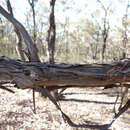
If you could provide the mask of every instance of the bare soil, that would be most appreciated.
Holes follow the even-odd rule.
[[[21,90],[14,88],[15,94],[10,93],[4,90],[0,90],[0,130],[104,130],[102,129],[107,130],[107,129],[112,130],[130,130],[130,110],[129,110],[121,116],[114,122],[110,124],[112,120],[114,115],[113,110],[113,108],[117,93],[117,90],[115,89],[102,90],[102,88],[97,88],[89,89],[91,88],[84,89],[76,88],[75,90],[74,88],[66,89],[63,93],[62,98],[59,102],[62,109],[71,119],[74,123],[75,124],[74,126],[70,126],[66,123],[63,120],[61,114],[51,102],[47,99],[41,98],[37,92],[36,95],[36,110],[37,114],[33,113],[32,90]]]

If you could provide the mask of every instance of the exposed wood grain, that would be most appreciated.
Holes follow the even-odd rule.
[[[130,63],[129,59],[127,62],[128,62],[126,66],[121,70],[122,66],[126,63],[126,61],[112,62],[114,63],[106,64],[82,64],[84,65],[78,64],[54,64],[35,62],[25,62],[17,60],[10,59],[5,57],[0,57],[0,82],[4,81],[9,80],[13,83],[17,84],[18,87],[23,89],[30,88],[34,88],[38,86],[45,86],[49,89],[63,88],[68,86],[69,87],[100,87],[105,86],[111,84],[118,84],[123,82],[125,84],[129,85],[130,77]]]

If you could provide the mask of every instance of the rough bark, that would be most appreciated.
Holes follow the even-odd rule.
[[[54,10],[56,0],[50,0],[50,6],[51,10],[49,18],[49,24],[48,35],[47,39],[48,45],[49,58],[49,62],[50,64],[54,64],[55,60],[54,55],[55,51],[55,47],[56,33],[55,17],[54,13],[55,9]],[[52,94],[55,98],[57,101],[59,96],[58,94],[58,90],[54,90],[52,93]]]
[[[78,87],[100,87],[110,85],[115,85],[115,87],[119,87],[121,83],[122,88],[123,87],[129,87],[130,89],[129,81],[130,83],[130,59],[124,60],[121,61],[108,64],[91,64],[93,65],[87,64],[82,65],[78,64],[56,64],[40,63],[36,48],[33,43],[30,37],[24,27],[13,17],[9,14],[0,6],[0,13],[10,21],[15,26],[19,29],[24,39],[28,49],[29,53],[29,61],[31,62],[27,62],[16,60],[11,59],[4,57],[0,57],[0,88],[5,89],[7,89],[1,85],[8,83],[15,84],[16,87],[23,89],[31,88],[35,89],[39,87],[43,87],[43,90],[44,94],[56,105],[57,109],[61,111],[63,118],[67,120],[69,124],[72,123],[70,119],[64,114],[58,105],[55,100],[50,94],[47,89],[54,90],[59,88]],[[116,118],[125,111],[129,108],[130,100],[128,100],[128,101],[115,117]],[[54,40],[55,36],[51,37],[49,35],[50,41]],[[6,90],[12,92],[14,92],[9,89]],[[51,56],[52,56],[54,52],[51,52]],[[54,8],[52,8],[52,11],[54,11]],[[54,31],[54,28],[52,28],[52,31]],[[47,87],[45,89],[44,86],[45,86]],[[50,35],[52,34],[51,32]]]
[[[51,0],[50,2],[51,14],[50,12],[49,22],[50,26],[49,24],[48,37],[47,38],[48,46],[49,58],[49,62],[53,64],[54,62],[54,57],[55,47],[55,43],[56,31],[55,20],[54,9],[56,0]]]
[[[36,62],[25,62],[11,59],[4,57],[0,57],[0,83],[9,81],[8,82],[16,84],[19,88],[24,89],[31,88],[35,88],[38,86],[46,86],[46,88],[53,90],[53,89],[73,87],[100,87],[112,84],[114,84],[118,87],[122,82],[124,86],[129,86],[130,76],[130,61],[129,59],[117,62],[115,62],[108,64],[86,64],[82,65],[78,64],[52,64]]]
[[[119,87],[121,83],[121,87],[129,87],[130,89],[130,59],[120,61],[107,64],[86,64],[82,65],[78,64],[52,64],[36,62],[25,62],[17,60],[10,59],[5,57],[0,57],[0,86],[5,83],[10,83],[14,84],[19,88],[23,89],[32,88],[43,87],[43,91],[44,96],[47,96],[61,113],[63,118],[65,122],[67,121],[69,125],[73,126],[74,123],[71,120],[62,110],[55,100],[52,96],[47,89],[53,90],[55,89],[62,88],[67,87],[65,88],[72,87],[100,87],[112,84],[115,84],[116,87]],[[116,113],[113,121],[119,117],[124,112],[129,109],[130,105],[130,100],[128,100],[126,104],[122,107],[121,108],[118,113]],[[14,92],[9,89],[6,90],[12,92]],[[5,89],[7,89],[4,87],[0,87],[0,88]],[[45,86],[47,87],[45,89],[44,86]]]

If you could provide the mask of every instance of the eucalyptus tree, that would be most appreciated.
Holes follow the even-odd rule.
[[[104,12],[103,22],[102,33],[102,38],[103,42],[101,55],[102,57],[102,63],[104,61],[104,57],[105,53],[107,40],[109,35],[110,26],[109,23],[108,14],[110,11],[111,4],[109,4],[109,5],[105,7],[101,0],[97,0],[98,4],[99,2]]]
[[[128,16],[129,18],[128,11],[128,10],[130,6],[130,1],[128,0],[126,7],[126,10],[124,16],[122,18],[122,27],[123,25],[122,32],[122,39],[123,47],[123,51],[122,58],[126,58],[127,53],[128,39],[128,35],[129,31],[128,33],[129,29],[128,29],[130,26],[130,22]]]
[[[54,64],[54,44],[55,40],[54,11],[55,0],[50,0],[50,4],[52,7],[52,11],[50,14],[50,25],[48,33],[50,56],[50,63],[42,62],[44,63],[41,62],[38,54],[38,50],[35,45],[29,34],[23,25],[9,13],[0,5],[0,13],[6,18],[17,28],[18,28],[22,36],[27,47],[29,60],[28,62],[12,59],[5,57],[0,56],[0,88],[4,83],[4,85],[8,83],[13,84],[15,84],[14,88],[15,87],[22,89],[32,88],[32,89],[36,88],[41,87],[45,96],[46,96],[55,104],[57,108],[61,113],[64,120],[65,121],[67,121],[69,125],[74,126],[79,126],[79,123],[78,125],[72,122],[70,118],[63,112],[59,105],[56,101],[51,95],[48,90],[53,90],[61,88],[80,87],[84,88],[89,87],[93,88],[94,87],[100,87],[108,85],[113,85],[117,87],[121,87],[122,85],[125,87],[130,87],[129,83],[130,81],[130,59],[127,59],[116,62],[114,62],[106,64],[91,64],[93,65],[87,64]],[[114,118],[114,119],[110,125],[123,113],[130,107],[130,99],[128,99],[128,100],[124,106],[117,112]],[[101,126],[106,129],[109,127],[109,124]],[[95,128],[95,125],[91,127],[91,128]],[[84,127],[84,124],[81,126]]]
[[[16,48],[18,55],[20,58],[21,59],[24,61],[25,61],[25,56],[23,50],[22,39],[23,41],[22,36],[19,30],[19,29],[14,26],[14,30],[18,38],[18,42]],[[10,1],[11,0],[8,0],[6,1],[8,10],[10,14],[14,17],[12,7]]]

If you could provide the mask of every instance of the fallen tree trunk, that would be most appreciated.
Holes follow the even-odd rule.
[[[112,84],[114,84],[117,86],[122,83],[127,85],[127,87],[129,87],[130,75],[130,61],[129,59],[111,63],[107,64],[82,64],[84,65],[76,64],[53,64],[37,62],[26,62],[18,60],[16,60],[4,57],[0,57],[0,83],[8,81],[8,82],[16,84],[19,88],[24,89],[31,88],[35,88],[38,86],[46,86],[46,88],[51,89],[55,89],[67,87],[100,87]]]
[[[71,126],[75,125],[67,115],[65,114],[57,103],[55,99],[49,92],[47,89],[52,90],[65,87],[67,88],[70,87],[99,87],[112,85],[125,87],[126,87],[127,90],[129,86],[130,87],[129,83],[130,79],[130,61],[129,59],[117,62],[115,62],[108,64],[91,64],[93,65],[87,64],[82,65],[78,64],[52,64],[37,62],[27,62],[16,60],[11,59],[4,57],[0,57],[0,86],[5,83],[11,83],[22,89],[24,89],[31,88],[36,89],[40,87],[43,92],[42,93],[43,95],[48,97],[56,107],[61,113],[64,120],[66,122]],[[124,106],[116,113],[114,118],[112,122],[113,122],[123,113],[129,109],[130,105],[130,101],[128,98],[128,100]],[[9,89],[7,89],[3,86],[1,88],[6,90],[10,92],[14,92]]]
[[[13,93],[15,92],[11,90],[6,88],[8,86],[4,86],[4,84],[10,83],[22,89],[33,88],[34,91],[38,88],[43,88],[39,90],[42,91],[43,95],[49,98],[61,113],[63,117],[64,120],[68,122],[69,125],[74,126],[75,126],[68,116],[62,111],[60,107],[55,100],[48,90],[52,90],[60,88],[77,87],[98,87],[107,86],[107,87],[111,86],[120,87],[118,86],[126,87],[127,90],[129,86],[130,87],[129,83],[130,79],[130,59],[124,60],[118,62],[114,62],[109,64],[91,64],[93,65],[87,64],[82,65],[78,64],[57,64],[41,63],[38,54],[37,55],[38,51],[37,48],[32,41],[28,33],[22,24],[19,22],[7,12],[4,8],[0,6],[0,13],[6,18],[19,30],[22,35],[27,46],[28,51],[27,55],[29,59],[30,62],[26,62],[18,60],[15,60],[4,57],[0,57],[0,88],[8,91]],[[130,106],[130,100],[128,100],[124,106],[120,109],[118,113],[116,113],[115,118],[119,117],[119,116],[127,110]],[[33,99],[34,103],[36,102]],[[34,94],[33,97],[35,99]],[[35,110],[35,105],[34,108]]]

